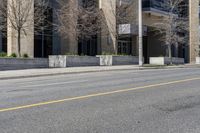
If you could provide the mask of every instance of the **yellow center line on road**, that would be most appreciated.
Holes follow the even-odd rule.
[[[194,78],[186,79],[174,81],[161,83],[157,84],[155,84],[144,86],[136,87],[134,88],[124,89],[113,91],[108,92],[96,93],[88,95],[80,96],[69,98],[57,100],[48,101],[44,102],[37,103],[35,104],[31,104],[20,106],[12,107],[8,108],[4,108],[0,109],[0,112],[5,112],[18,110],[23,109],[31,108],[41,106],[53,104],[65,102],[70,101],[77,100],[86,99],[94,97],[103,96],[119,93],[127,92],[141,89],[145,89],[154,87],[158,87],[168,85],[174,84],[187,82],[191,81],[200,80],[200,77],[198,77]]]

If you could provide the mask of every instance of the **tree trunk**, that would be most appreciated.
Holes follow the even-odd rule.
[[[170,60],[170,64],[172,64],[172,53],[171,49],[171,45],[172,44],[168,45],[168,52]]]
[[[115,51],[114,51],[116,55],[120,54],[118,52],[118,38],[116,38],[115,43],[116,43],[115,46]]]
[[[179,48],[178,39],[175,44],[175,57],[177,57],[178,59],[179,55]]]
[[[17,43],[18,47],[18,56],[21,57],[21,32],[22,31],[18,30],[18,35],[17,39],[18,45]]]

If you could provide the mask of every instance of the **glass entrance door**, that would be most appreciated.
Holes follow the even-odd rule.
[[[125,41],[119,40],[118,43],[118,54],[123,54],[130,55],[131,53],[131,42],[129,41]]]
[[[97,36],[95,36],[89,39],[79,39],[78,48],[78,54],[81,55],[96,56],[97,54]]]

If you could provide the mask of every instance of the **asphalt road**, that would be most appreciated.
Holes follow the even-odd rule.
[[[185,68],[183,69],[155,70],[144,70],[140,71],[134,70],[88,73],[63,75],[57,76],[40,77],[20,79],[0,80],[0,133],[200,133],[200,68]]]

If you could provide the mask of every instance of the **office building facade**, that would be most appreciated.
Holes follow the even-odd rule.
[[[83,5],[88,2],[92,1],[98,5],[96,8],[99,8],[104,18],[104,23],[101,28],[101,31],[91,37],[86,39],[82,38],[77,39],[76,36],[68,34],[68,37],[65,37],[57,32],[55,26],[54,28],[54,23],[59,23],[56,16],[56,11],[59,7],[57,4],[56,0],[51,0],[53,1],[49,1],[48,16],[48,20],[53,24],[47,28],[49,29],[45,29],[39,34],[34,32],[34,26],[32,23],[28,24],[29,28],[26,33],[26,35],[22,35],[21,40],[21,50],[22,54],[27,54],[31,57],[48,57],[48,55],[58,55],[70,53],[71,54],[75,54],[93,56],[103,54],[122,54],[138,56],[138,0],[77,0],[77,3]],[[149,57],[168,56],[166,45],[164,43],[159,37],[152,29],[154,24],[162,20],[162,18],[166,17],[167,10],[161,6],[163,1],[164,0],[143,0],[143,51],[145,63],[148,63]],[[172,48],[172,56],[177,57],[185,58],[185,62],[194,62],[197,55],[198,57],[199,35],[199,0],[186,0],[187,8],[185,13],[184,11],[185,16],[188,17],[188,28],[189,26],[188,34],[189,36],[185,43]],[[0,51],[5,52],[9,55],[13,53],[17,53],[17,48],[16,33],[13,29],[8,26],[6,32],[6,37],[2,33],[0,36]],[[34,18],[34,11],[28,16]],[[118,15],[122,16],[123,20],[119,20]],[[71,5],[76,9],[77,5]],[[34,5],[31,7],[34,8]]]

